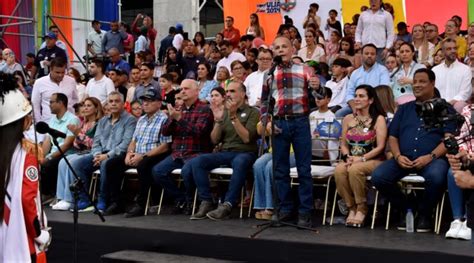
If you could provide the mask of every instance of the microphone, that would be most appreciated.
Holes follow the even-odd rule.
[[[273,64],[269,71],[269,75],[274,75],[274,71],[279,64],[280,66],[283,61],[281,56],[278,55],[273,58]]]
[[[41,134],[48,134],[55,138],[66,138],[66,134],[62,132],[55,129],[50,128],[48,124],[44,122],[38,122],[35,127],[36,127],[36,131]]]

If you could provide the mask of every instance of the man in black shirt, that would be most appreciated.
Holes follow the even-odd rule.
[[[65,51],[61,48],[56,45],[57,37],[54,33],[50,32],[44,36],[45,41],[46,43],[46,47],[38,51],[34,64],[32,68],[32,76],[35,76],[38,71],[38,78],[42,77],[49,74],[50,63],[54,58],[59,57],[67,58]]]

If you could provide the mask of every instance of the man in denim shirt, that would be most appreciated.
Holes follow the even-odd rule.
[[[124,161],[128,146],[131,141],[137,122],[134,117],[124,110],[124,100],[123,95],[116,91],[110,93],[107,99],[111,114],[104,117],[98,122],[91,153],[84,156],[74,163],[74,168],[77,173],[84,181],[88,187],[90,174],[96,169],[100,169],[100,185],[99,200],[96,207],[106,215],[111,215],[121,212],[122,209],[119,198],[120,186],[126,166]],[[79,210],[89,210],[91,204],[84,193],[80,193]]]
[[[454,133],[456,128],[454,121],[447,122],[445,127],[427,129],[423,127],[424,122],[416,112],[416,103],[423,103],[435,97],[435,73],[429,69],[418,69],[414,75],[413,90],[416,100],[404,104],[399,107],[390,125],[389,132],[389,145],[394,158],[386,161],[381,164],[373,171],[371,180],[374,186],[385,196],[389,199],[393,208],[401,213],[398,230],[406,230],[405,214],[406,209],[410,208],[406,198],[398,188],[398,181],[411,173],[415,173],[425,179],[423,197],[419,205],[416,232],[429,232],[432,228],[432,216],[433,210],[445,189],[449,164],[445,157],[446,149],[442,139],[448,135]],[[448,110],[451,115],[455,112],[453,108],[449,106]]]

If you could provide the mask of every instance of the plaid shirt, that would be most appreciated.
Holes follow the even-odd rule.
[[[308,115],[310,111],[309,102],[312,97],[313,97],[309,89],[309,79],[314,73],[310,67],[300,64],[289,63],[289,64],[282,66],[278,66],[275,70],[274,75],[274,79],[272,82],[272,87],[268,87],[268,74],[265,74],[265,80],[263,85],[261,98],[262,106],[261,111],[262,117],[268,113],[268,96],[271,89],[272,97],[276,102],[274,107],[273,114],[278,116],[289,115]]]
[[[173,160],[179,158],[186,160],[195,156],[201,153],[211,152],[212,146],[210,139],[210,135],[213,125],[213,115],[210,107],[206,104],[196,99],[196,102],[187,109],[184,107],[181,119],[179,121],[169,118],[164,125],[162,134],[166,136],[173,136],[172,151]]]
[[[149,118],[147,115],[142,116],[138,121],[135,131],[133,135],[133,139],[136,143],[136,147],[135,152],[140,154],[144,154],[150,151],[161,144],[172,143],[172,136],[164,136],[162,133],[163,124],[165,123],[168,117],[163,112],[159,111]]]

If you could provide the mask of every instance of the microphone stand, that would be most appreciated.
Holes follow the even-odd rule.
[[[93,203],[91,197],[89,193],[85,188],[84,184],[82,180],[76,173],[72,166],[69,162],[61,148],[55,136],[51,136],[53,143],[58,149],[60,153],[61,158],[64,159],[68,167],[72,172],[75,178],[74,182],[69,186],[71,191],[73,192],[74,199],[73,214],[73,256],[73,262],[76,263],[78,262],[78,256],[77,252],[78,244],[78,216],[79,218],[78,208],[79,194],[81,190],[86,194],[88,198],[91,202],[93,204],[94,208],[102,222],[105,222],[105,219],[100,211],[97,209],[96,204]]]
[[[293,223],[288,222],[280,220],[279,214],[280,210],[280,204],[278,194],[278,189],[274,179],[276,167],[274,146],[275,128],[273,117],[273,112],[275,103],[271,103],[272,95],[272,87],[274,79],[274,72],[279,64],[277,60],[270,70],[266,81],[269,88],[269,92],[266,104],[267,108],[267,117],[262,119],[262,125],[264,131],[262,137],[262,143],[260,151],[263,155],[263,143],[265,140],[265,134],[267,123],[271,117],[271,132],[270,139],[272,151],[272,174],[270,178],[271,187],[272,195],[272,201],[274,206],[274,210],[272,216],[271,221],[266,223],[260,224],[256,226],[257,230],[252,234],[250,236],[251,240],[255,238],[261,233],[267,229],[275,227],[287,226],[294,227],[300,229],[312,231],[317,232],[316,228],[309,227],[299,226]]]

